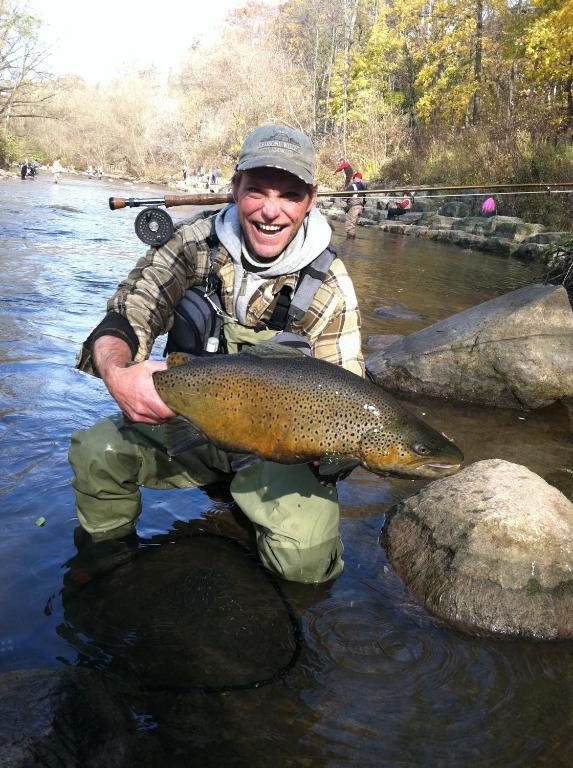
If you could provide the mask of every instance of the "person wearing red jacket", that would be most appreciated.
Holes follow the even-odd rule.
[[[356,238],[356,226],[359,218],[362,214],[365,204],[365,196],[356,193],[365,191],[367,187],[360,172],[355,172],[352,177],[351,183],[346,187],[346,191],[354,193],[346,199],[346,209],[345,230],[347,238]]]
[[[345,187],[349,185],[353,178],[354,172],[351,166],[348,161],[343,158],[339,159],[339,165],[334,172],[335,174],[343,171],[345,175]]]

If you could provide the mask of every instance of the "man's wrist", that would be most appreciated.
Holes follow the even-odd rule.
[[[114,379],[119,371],[125,368],[132,358],[130,347],[123,341],[113,336],[102,336],[94,342],[93,351],[93,355],[94,365],[106,385]]]

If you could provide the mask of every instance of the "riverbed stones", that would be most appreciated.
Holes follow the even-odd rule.
[[[565,287],[535,284],[527,286],[459,313],[403,338],[367,358],[366,367],[371,377],[384,388],[393,392],[439,397],[456,401],[502,407],[533,409],[546,406],[558,400],[573,396],[573,315]]]
[[[472,632],[549,640],[573,638],[573,504],[555,488],[523,466],[496,459],[475,463],[453,476],[434,481],[417,494],[402,502],[390,512],[382,539],[392,566],[410,590],[432,614],[461,629]]]

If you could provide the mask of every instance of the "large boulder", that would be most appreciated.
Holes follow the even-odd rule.
[[[494,459],[473,464],[454,476],[434,481],[417,494],[407,499],[391,511],[383,535],[383,542],[392,565],[411,591],[432,613],[459,628],[482,634],[496,634],[542,639],[573,639],[573,504],[555,488],[523,466]]]
[[[557,400],[573,396],[573,315],[565,287],[535,284],[527,286],[464,311],[395,342],[395,343],[367,358],[366,365],[370,376],[384,388],[394,392],[418,394],[492,406],[532,409],[546,406]]]

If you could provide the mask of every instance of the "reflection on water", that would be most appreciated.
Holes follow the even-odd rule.
[[[137,561],[101,563],[97,578],[83,582],[72,537],[76,524],[66,453],[71,432],[115,411],[102,383],[72,370],[80,342],[104,313],[108,296],[145,247],[133,235],[133,211],[109,212],[107,198],[113,194],[133,194],[132,188],[64,177],[58,186],[42,175],[33,182],[0,181],[0,266],[2,289],[0,320],[0,498],[2,517],[0,615],[0,671],[82,663],[115,671],[142,684],[132,710],[142,733],[152,723],[162,756],[157,766],[268,766],[270,761],[293,766],[492,766],[569,765],[573,761],[571,646],[476,639],[453,631],[427,616],[391,570],[378,539],[385,512],[393,504],[423,486],[424,480],[382,479],[358,469],[340,485],[346,569],[342,577],[329,586],[282,585],[284,596],[301,629],[300,656],[287,674],[264,686],[207,694],[204,689],[270,678],[288,665],[294,648],[293,625],[277,594],[239,548],[213,552],[212,537],[194,536],[204,531],[249,542],[248,532],[224,491],[145,491]],[[460,310],[538,279],[540,270],[508,259],[364,228],[349,244],[338,227],[334,237],[357,287],[366,335],[409,333]],[[469,462],[493,456],[523,463],[570,494],[573,448],[568,412],[562,404],[527,414],[418,400],[405,404],[458,442]],[[169,684],[188,675],[201,684],[174,693]]]

